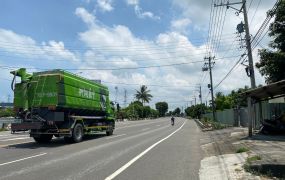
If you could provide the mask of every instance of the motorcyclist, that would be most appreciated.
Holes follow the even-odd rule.
[[[172,115],[171,120],[171,124],[173,127],[175,120],[175,119]]]

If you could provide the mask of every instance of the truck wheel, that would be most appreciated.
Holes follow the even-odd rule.
[[[113,128],[106,131],[106,135],[109,136],[113,135],[113,129]]]
[[[39,143],[46,143],[50,142],[53,136],[52,134],[41,134],[41,135],[37,137],[33,137],[36,142]]]
[[[83,128],[82,124],[78,123],[77,123],[73,129],[72,136],[72,140],[76,143],[81,142],[83,138]]]

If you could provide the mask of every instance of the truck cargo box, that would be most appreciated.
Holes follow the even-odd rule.
[[[57,110],[68,111],[72,113],[79,114],[90,115],[94,114],[98,115],[102,115],[107,113],[108,109],[110,109],[109,94],[107,87],[103,85],[68,72],[61,70],[53,70],[51,71],[47,71],[34,73],[31,77],[29,83],[20,83],[16,84],[15,90],[14,105],[16,109],[35,108],[47,108],[51,110]]]

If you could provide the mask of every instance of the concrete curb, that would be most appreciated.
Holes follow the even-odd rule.
[[[203,132],[208,131],[213,131],[213,129],[212,128],[208,128],[200,121],[198,120],[200,119],[194,119],[195,121]]]
[[[197,124],[202,128],[206,127],[205,126],[201,121],[198,120],[200,119],[194,119]]]

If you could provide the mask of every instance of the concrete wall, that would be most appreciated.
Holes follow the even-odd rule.
[[[260,109],[260,104],[255,104],[253,108],[254,116],[255,114],[255,119],[253,122],[253,128],[258,129],[259,129],[261,123],[260,122],[265,119],[270,119],[275,116],[278,116],[285,112],[285,103],[273,103],[263,102],[261,103],[261,107]],[[244,127],[248,126],[248,111],[246,107],[245,108],[235,109],[226,109],[222,111],[217,111],[216,115],[217,119],[217,121],[223,124],[225,124],[235,126],[244,126]],[[212,113],[206,113],[201,117],[205,117],[213,119],[212,117]]]

